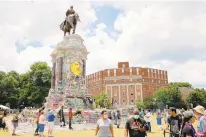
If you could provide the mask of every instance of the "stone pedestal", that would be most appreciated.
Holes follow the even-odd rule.
[[[79,35],[75,34],[73,35],[65,36],[62,42],[58,43],[55,49],[52,53],[51,55],[53,64],[52,71],[52,76],[51,89],[50,89],[48,97],[46,98],[47,102],[45,105],[49,108],[56,108],[64,104],[65,107],[86,107],[86,103],[91,96],[89,96],[87,91],[85,82],[86,74],[86,63],[88,52],[86,48],[83,43],[83,39]]]

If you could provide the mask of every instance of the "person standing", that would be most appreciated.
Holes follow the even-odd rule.
[[[44,114],[44,112],[42,111],[40,116],[39,119],[39,133],[40,137],[44,137],[44,136],[43,133],[44,135],[44,131],[46,120]]]
[[[129,135],[129,137],[144,137],[146,136],[146,131],[148,131],[148,126],[145,120],[141,118],[139,114],[140,114],[139,111],[140,110],[136,110],[133,112],[134,116],[127,120],[125,127],[125,137],[128,137],[128,133]]]
[[[120,110],[117,110],[117,128],[120,128],[121,120],[121,114]]]
[[[194,112],[198,119],[197,129],[197,133],[198,137],[206,137],[206,116],[204,116],[204,114],[205,108],[202,106],[199,105],[194,108]]]
[[[181,133],[181,137],[197,137],[196,131],[195,130],[192,124],[194,123],[196,119],[194,113],[191,111],[186,111],[181,114],[184,116],[183,119],[183,123]]]
[[[150,133],[151,131],[151,116],[150,109],[149,109],[145,116],[145,119],[147,123],[149,130]]]
[[[179,137],[180,135],[180,130],[182,122],[182,118],[181,118],[178,116],[175,108],[171,107],[170,110],[170,116],[168,117],[166,126],[165,130],[169,128],[171,129],[169,129],[170,131],[170,136],[168,137]]]
[[[19,122],[18,114],[16,114],[13,116],[12,123],[13,127],[12,136],[13,136],[17,135],[15,133],[16,129],[18,126],[18,120]]]
[[[69,128],[70,130],[73,129],[72,126],[72,121],[73,117],[72,108],[70,108],[68,113],[69,123]]]
[[[98,137],[114,137],[114,134],[113,127],[112,123],[110,119],[108,119],[107,111],[105,110],[104,109],[101,113],[101,120],[100,118],[97,122],[97,126],[95,132],[95,136]]]
[[[38,136],[39,134],[38,135],[39,127],[39,118],[41,114],[42,110],[42,108],[40,109],[39,110],[37,114],[37,122],[36,120],[37,127],[35,131],[35,132],[34,136]]]
[[[60,126],[61,128],[63,124],[64,127],[65,125],[66,127],[65,123],[64,112],[63,108],[64,110],[64,106],[62,105],[61,109],[59,110],[60,122],[61,125]]]
[[[54,128],[54,121],[55,117],[53,113],[53,110],[50,110],[47,118],[48,120],[48,137],[52,137],[52,133]]]

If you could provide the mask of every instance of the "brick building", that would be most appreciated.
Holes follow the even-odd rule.
[[[135,67],[131,67],[129,66],[129,62],[119,62],[118,64],[118,68],[108,69],[102,70],[98,72],[91,74],[86,77],[86,82],[89,93],[90,94],[94,95],[98,95],[102,92],[106,92],[113,100],[115,104],[120,105],[133,105],[136,100],[141,100],[142,102],[143,98],[152,97],[159,87],[167,87],[168,85],[168,80],[167,71],[154,69],[150,68]]]

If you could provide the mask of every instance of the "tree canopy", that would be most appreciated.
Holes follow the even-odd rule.
[[[19,73],[15,71],[11,71],[7,73],[0,71],[0,104],[7,105],[8,107],[15,108],[20,108],[23,104],[24,108],[25,106],[36,107],[40,107],[44,101],[44,100],[47,95],[50,88],[51,78],[51,70],[49,66],[48,66],[46,62],[36,62],[30,66],[30,70],[27,72],[23,74],[19,74]]]
[[[111,107],[112,103],[112,101],[110,97],[107,95],[109,94],[107,94],[103,92],[104,93],[102,93],[99,95],[94,97],[96,106],[100,106],[102,108],[107,108]]]
[[[193,105],[194,106],[201,105],[205,107],[206,107],[206,91],[203,89],[195,89],[194,91],[190,92],[189,97],[188,95],[187,101],[188,103],[192,103]]]

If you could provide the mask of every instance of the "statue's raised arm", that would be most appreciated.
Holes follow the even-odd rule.
[[[73,29],[73,34],[75,34],[76,26],[77,26],[77,22],[80,21],[79,15],[77,14],[73,8],[73,6],[70,6],[70,9],[67,10],[66,15],[65,21],[60,25],[60,28],[63,32],[64,30],[64,36],[66,36],[66,32],[68,32],[70,34],[71,29]]]

